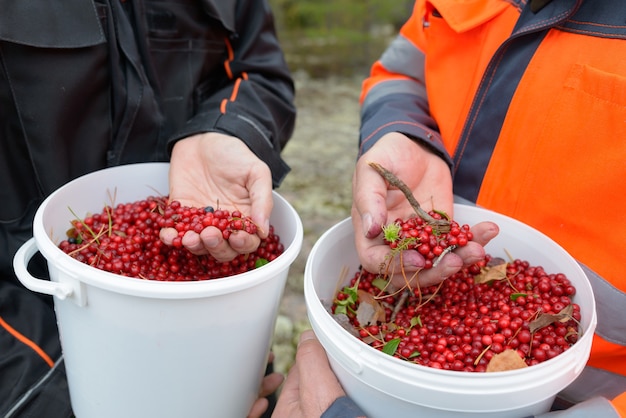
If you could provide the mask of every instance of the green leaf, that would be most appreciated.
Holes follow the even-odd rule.
[[[389,341],[383,346],[382,351],[383,352],[389,355],[393,356],[395,353],[401,341],[401,339],[400,338],[396,338]]]
[[[384,291],[388,285],[388,281],[380,277],[376,277],[376,278],[372,280],[371,284],[377,288],[382,291]]]
[[[341,314],[347,315],[347,309],[345,305],[336,305],[335,308],[334,314],[336,315]]]
[[[419,327],[423,327],[420,316],[416,316],[418,317],[412,317],[410,321],[411,328],[418,324]]]
[[[258,268],[269,263],[268,259],[260,258],[255,261],[255,268]]]
[[[510,299],[513,301],[514,301],[518,298],[523,296],[525,297],[528,295],[524,293],[513,293],[510,295]]]
[[[345,287],[342,291],[348,295],[348,299],[345,299],[346,303],[353,304],[357,302],[358,300],[358,290],[356,286],[355,284],[355,287]]]

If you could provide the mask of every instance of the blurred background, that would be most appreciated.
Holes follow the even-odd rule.
[[[304,268],[309,253],[318,238],[329,228],[350,215],[351,200],[351,178],[356,158],[359,123],[359,98],[361,83],[368,73],[372,63],[376,61],[410,14],[413,1],[401,0],[269,0],[275,15],[277,31],[296,84],[296,102],[298,113],[294,135],[283,152],[283,157],[292,170],[277,191],[289,201],[299,213],[304,227],[304,241],[300,255],[291,267],[277,322],[273,347],[276,371],[286,373],[293,362],[297,340],[301,331],[309,327],[303,293]]]
[[[408,17],[414,1],[400,0],[269,0],[275,15],[277,29],[291,69],[296,72],[303,71],[313,78],[361,76],[366,75],[370,64],[378,58],[391,36],[395,33]]]

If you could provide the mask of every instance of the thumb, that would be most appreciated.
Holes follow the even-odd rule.
[[[265,238],[269,235],[270,219],[274,204],[274,198],[271,172],[268,166],[261,161],[257,161],[251,165],[251,169],[246,186],[248,190],[250,201],[250,216],[253,222],[257,227],[257,233],[261,238]]]
[[[353,180],[353,206],[352,215],[355,222],[355,226],[360,226],[360,230],[365,238],[371,239],[377,237],[382,231],[382,226],[387,222],[387,206],[386,202],[387,192],[387,187],[383,179],[363,161],[359,161]]]
[[[327,408],[337,397],[345,395],[344,391],[331,368],[325,350],[317,338],[312,330],[306,330],[301,334],[296,355],[296,361],[299,366],[299,374],[307,378],[301,380],[301,391],[318,392],[322,404],[323,402]]]

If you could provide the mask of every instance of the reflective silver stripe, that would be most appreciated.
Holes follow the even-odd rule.
[[[34,383],[27,392],[22,394],[21,396],[9,410],[5,414],[2,418],[19,418],[16,414],[20,414],[20,410],[22,406],[28,403],[33,402],[33,398],[32,394],[38,392],[40,387],[47,385],[57,371],[57,370],[63,362],[64,358],[62,354],[55,362],[52,368],[44,375],[40,376],[39,380]]]
[[[579,404],[571,408],[564,410],[553,411],[534,416],[534,418],[587,418],[591,417],[606,418],[621,418],[609,401],[605,399],[596,397],[598,398],[591,399],[583,404]]]
[[[566,407],[596,397],[601,396],[608,399],[612,399],[626,391],[626,376],[607,371],[602,369],[586,366],[579,377],[565,389],[557,395],[557,400],[558,404]]]
[[[406,75],[412,78],[424,81],[424,64],[425,58],[423,53],[415,45],[402,35],[398,35],[391,43],[381,56],[380,61],[385,68],[391,72]]]
[[[376,102],[380,98],[395,94],[412,94],[419,97],[425,97],[426,93],[425,88],[422,84],[415,83],[414,81],[399,79],[392,79],[380,83],[372,87],[368,93],[362,105],[362,112],[370,105]]]
[[[390,94],[399,93],[403,93],[412,94],[426,100],[426,91],[424,83],[424,54],[403,36],[399,35],[392,42],[380,58],[380,62],[388,71],[407,76],[414,80],[391,79],[380,83],[374,86],[368,93],[363,104],[363,109],[375,102],[380,98]]]
[[[582,268],[589,279],[595,296],[598,321],[595,333],[610,342],[624,346],[626,346],[626,293],[618,289],[597,274],[585,265],[579,262]]]

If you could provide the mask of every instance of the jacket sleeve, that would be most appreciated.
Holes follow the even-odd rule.
[[[565,410],[549,412],[535,416],[534,418],[587,418],[593,416],[607,418],[619,418],[621,417],[608,399],[600,397],[595,397],[577,404]]]
[[[424,53],[418,48],[416,39],[419,35],[415,25],[421,25],[415,12],[405,24],[396,39],[390,44],[381,57],[371,68],[370,76],[365,80],[361,94],[361,125],[359,143],[359,156],[370,149],[378,139],[390,132],[400,132],[430,147],[451,165],[451,160],[443,145],[437,125],[429,113],[429,108],[424,79]]]
[[[625,392],[614,398],[611,402],[612,406],[617,410],[618,414],[618,416],[622,418],[626,418],[626,392]]]
[[[625,416],[618,414],[611,402],[604,398],[596,397],[580,403],[566,410],[554,411],[534,416],[534,418],[586,418],[593,416],[608,418],[620,418]],[[321,418],[362,418],[366,417],[363,411],[348,397],[340,397],[322,414]]]
[[[360,408],[353,400],[346,396],[336,399],[330,406],[321,416],[321,418],[366,418],[365,414]]]
[[[267,1],[249,0],[230,2],[203,0],[204,7],[208,14],[220,20],[231,35],[226,41],[226,52],[223,81],[209,79],[196,113],[178,133],[171,138],[168,145],[170,150],[175,141],[197,133],[216,131],[240,138],[260,158],[271,168],[274,187],[278,186],[290,169],[280,156],[281,150],[292,135],[295,123],[294,86],[275,31],[273,16]]]

